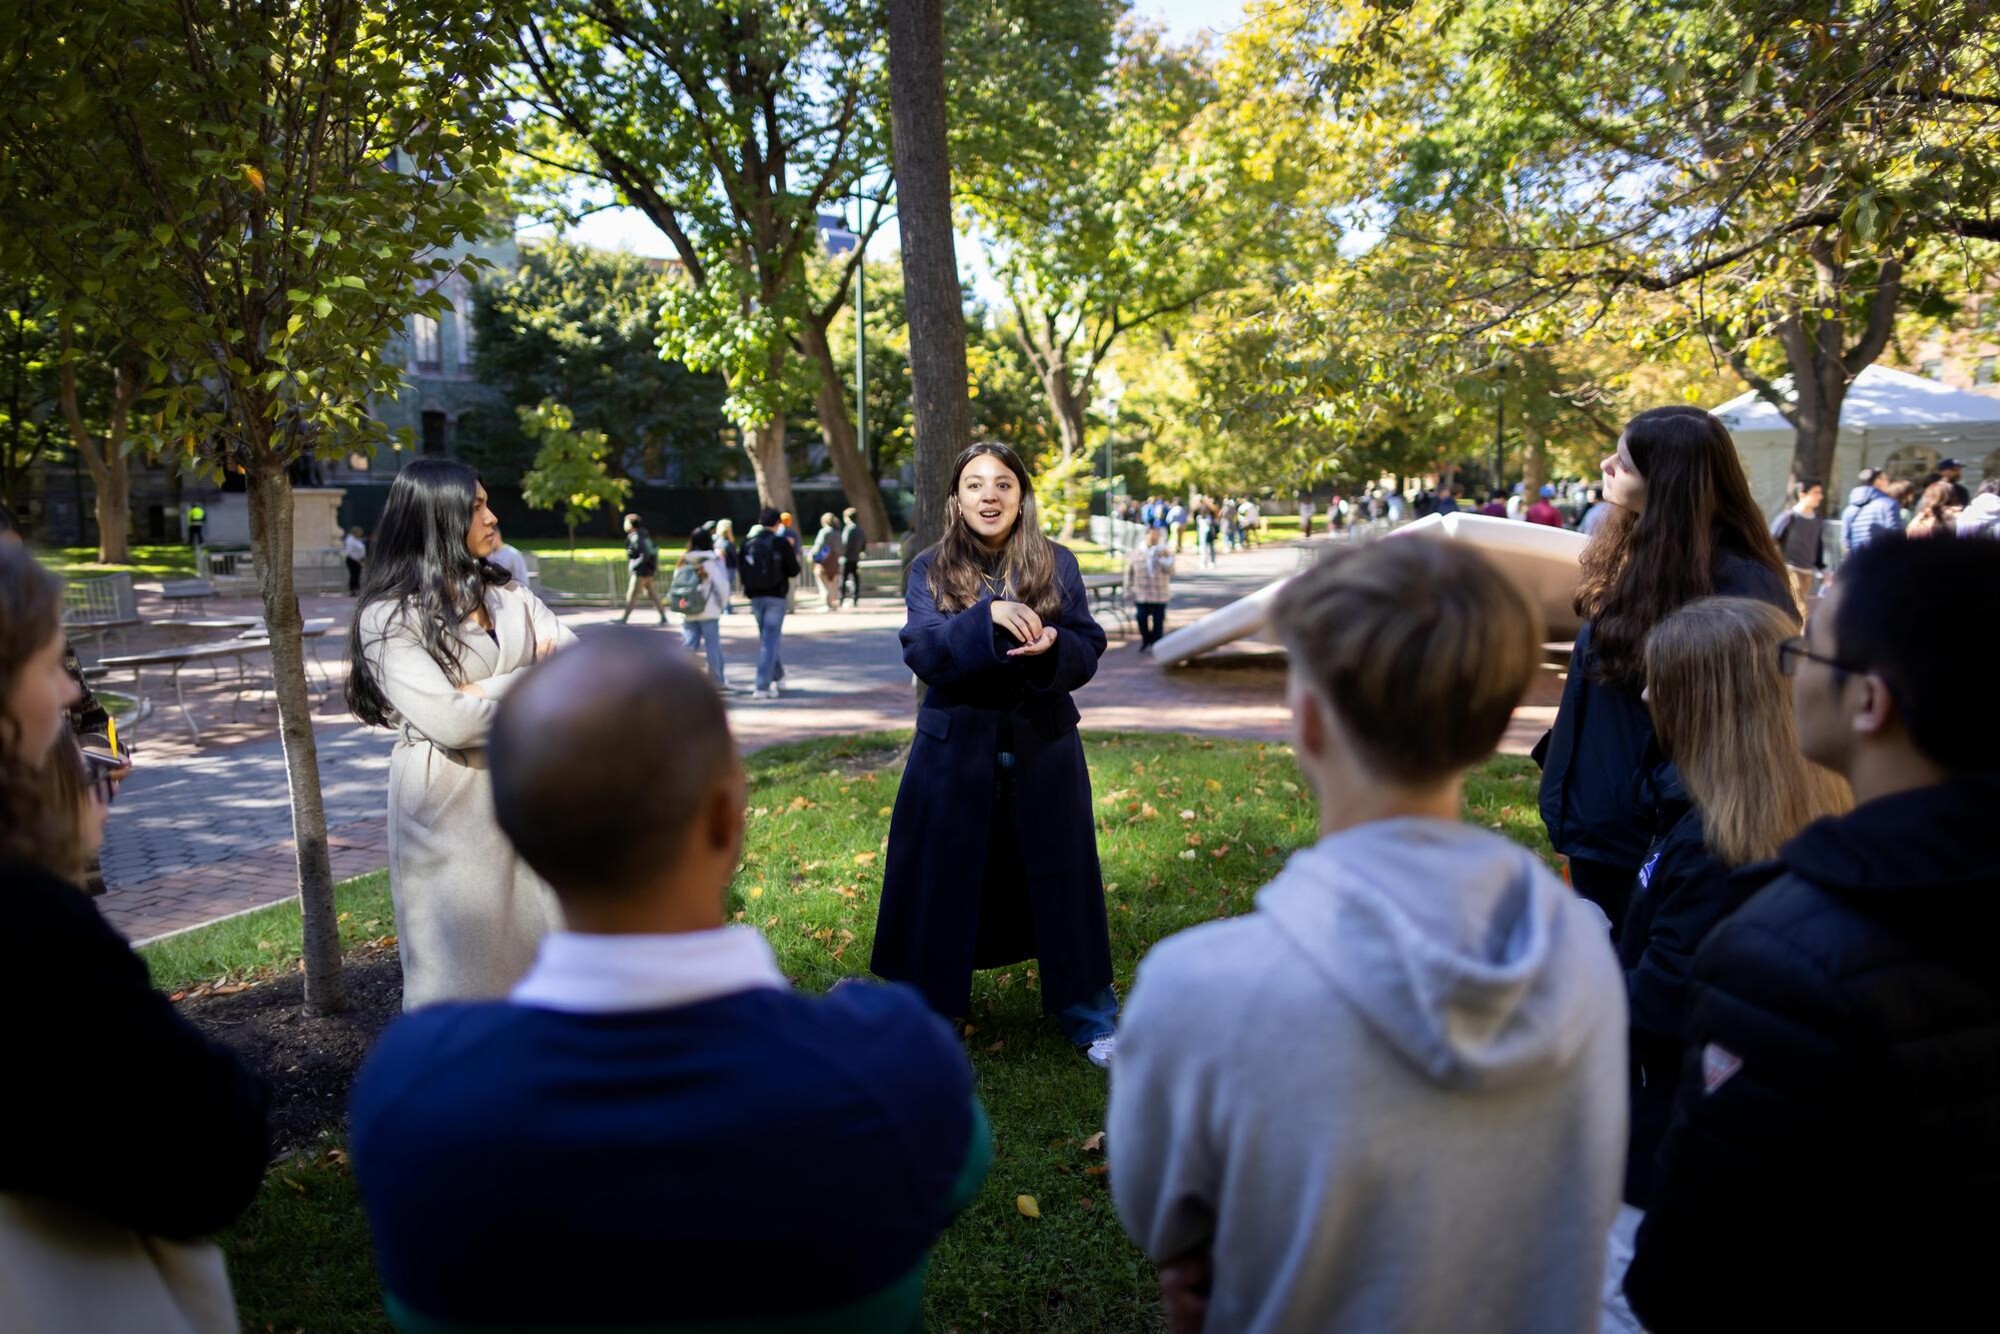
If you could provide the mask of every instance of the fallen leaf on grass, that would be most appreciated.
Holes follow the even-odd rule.
[[[877,858],[877,852],[862,852],[854,855],[853,860],[856,865],[861,866],[871,865]]]
[[[1095,1176],[1099,1176],[1107,1174],[1109,1170],[1108,1164],[1095,1164],[1084,1169],[1086,1175]]]
[[[1041,1215],[1037,1201],[1032,1195],[1021,1194],[1016,1197],[1016,1208],[1022,1216],[1033,1219],[1039,1219]]]
[[[993,1042],[986,1047],[987,1053],[995,1053],[1001,1051],[1005,1046],[1005,1040],[1001,1039]]]
[[[753,886],[746,891],[747,895],[750,899],[754,899],[761,898],[765,892],[763,886]]]
[[[1212,792],[1220,792],[1222,789],[1222,784],[1218,780],[1212,779],[1205,780],[1204,786],[1207,791]]]
[[[1196,860],[1197,853],[1192,849],[1182,851],[1179,855],[1180,859],[1190,861]]]
[[[1230,850],[1230,845],[1224,844],[1211,850],[1211,856],[1218,859],[1225,857]]]
[[[1098,1152],[1102,1151],[1105,1136],[1105,1132],[1099,1131],[1085,1139],[1081,1146],[1083,1152]]]
[[[794,812],[812,808],[817,804],[802,795],[793,797],[787,809]]]
[[[1184,809],[1178,814],[1183,821],[1191,821],[1197,819],[1197,813],[1191,809]]]
[[[878,816],[884,818],[889,817],[893,815],[893,806],[884,805],[878,809]]]

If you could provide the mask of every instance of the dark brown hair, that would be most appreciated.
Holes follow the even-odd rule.
[[[1697,407],[1672,406],[1647,410],[1630,419],[1622,437],[1646,488],[1645,509],[1637,514],[1618,505],[1583,552],[1575,612],[1590,621],[1596,679],[1637,691],[1643,678],[1643,646],[1651,629],[1672,611],[1714,591],[1714,569],[1718,550],[1730,550],[1766,566],[1782,583],[1790,584],[1785,565],[1751,493],[1732,438],[1719,418]]]
[[[1008,446],[986,441],[969,446],[958,457],[952,470],[943,536],[933,548],[929,574],[930,589],[941,610],[954,614],[974,606],[984,593],[988,551],[961,516],[956,493],[962,473],[980,455],[995,458],[1011,471],[1021,489],[1021,507],[1014,527],[1001,550],[1000,578],[1007,597],[1030,607],[1047,621],[1060,613],[1062,594],[1055,575],[1054,545],[1041,531],[1033,489],[1022,461]]]
[[[23,862],[70,879],[80,879],[86,859],[80,851],[79,803],[83,792],[80,758],[74,744],[65,735],[45,758],[24,755],[15,723],[4,707],[29,660],[60,633],[62,596],[60,580],[39,565],[25,547],[13,542],[0,542],[0,859]]]
[[[1536,609],[1516,586],[1475,552],[1446,541],[1416,537],[1388,539],[1338,552],[1283,587],[1271,618],[1295,668],[1333,708],[1372,771],[1411,785],[1440,783],[1492,753],[1532,680],[1540,658],[1541,623]]]

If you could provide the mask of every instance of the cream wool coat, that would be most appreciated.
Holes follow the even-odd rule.
[[[536,660],[576,639],[541,600],[516,583],[489,588],[486,598],[498,643],[472,621],[459,628],[465,679],[480,686],[484,697],[459,692],[424,648],[403,607],[378,601],[362,612],[361,644],[400,735],[391,757],[387,831],[391,884],[403,970],[403,1004],[406,1011],[439,1001],[502,997],[532,964],[540,938],[562,925],[555,899],[545,883],[513,852],[495,817],[485,749],[487,732],[501,696]]]

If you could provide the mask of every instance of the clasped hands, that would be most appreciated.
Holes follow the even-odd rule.
[[[1020,642],[1020,646],[1005,652],[1007,657],[1035,656],[1047,652],[1056,643],[1057,631],[1055,626],[1044,624],[1040,616],[1029,606],[1015,601],[995,600],[990,604],[992,621],[995,626],[1008,632]]]

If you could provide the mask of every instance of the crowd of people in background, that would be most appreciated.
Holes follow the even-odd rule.
[[[1393,540],[1345,545],[1282,590],[1272,623],[1288,652],[1292,749],[1317,801],[1317,832],[1243,912],[1157,943],[1125,998],[1114,991],[1092,793],[1073,701],[1106,649],[1073,555],[1042,536],[1026,471],[1004,446],[975,446],[958,459],[943,540],[912,565],[903,656],[926,689],[891,828],[872,970],[898,982],[795,992],[757,928],[725,921],[748,805],[710,626],[740,589],[760,626],[757,690],[779,689],[783,614],[807,562],[839,601],[849,545],[830,514],[807,550],[790,515],[767,509],[739,544],[722,524],[691,534],[664,595],[685,645],[630,630],[577,641],[506,567],[483,485],[464,463],[421,458],[400,470],[364,563],[350,639],[349,709],[395,733],[388,797],[390,874],[408,1015],[385,1033],[354,1088],[350,1146],[390,1314],[405,1329],[780,1324],[793,1330],[917,1328],[929,1250],[984,1180],[995,1150],[960,1036],[972,969],[1037,959],[1044,1010],[1086,1060],[1111,1072],[1106,1146],[1118,1219],[1155,1265],[1173,1330],[1947,1328],[1981,1305],[2000,1154],[2000,847],[1984,836],[2000,800],[2000,768],[1973,717],[2000,652],[2000,540],[1952,467],[1908,494],[1872,475],[1848,499],[1843,560],[1827,582],[1822,485],[1766,519],[1718,418],[1676,406],[1634,416],[1572,520],[1589,531],[1574,605],[1581,619],[1555,723],[1538,747],[1541,817],[1564,870],[1461,814],[1466,774],[1494,751],[1541,662],[1540,612],[1494,565],[1460,543]],[[58,581],[0,531],[0,948],[17,987],[66,1000],[5,1022],[23,1087],[0,1118],[0,1327],[231,1329],[234,1305],[212,1234],[248,1207],[269,1152],[263,1084],[179,1015],[79,889],[117,783],[77,747]],[[1256,531],[1254,503],[1142,504],[1147,537],[1126,578],[1141,605],[1162,606],[1180,540]],[[632,581],[659,579],[659,551],[635,515],[626,525]],[[1487,499],[1525,522],[1565,493]],[[1414,501],[1458,507],[1458,486]]]

